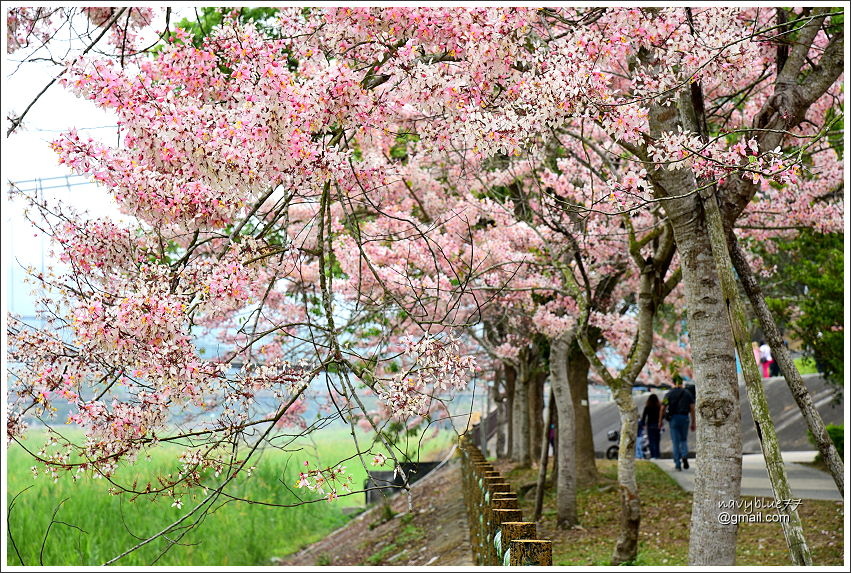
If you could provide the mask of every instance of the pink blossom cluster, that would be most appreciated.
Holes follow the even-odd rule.
[[[121,54],[127,54],[141,48],[140,37],[136,32],[153,24],[154,10],[148,7],[128,7],[125,13],[120,16],[110,28],[109,43],[119,49]],[[112,7],[86,7],[81,10],[92,24],[99,27],[105,26],[115,14],[116,8]]]
[[[327,501],[330,502],[338,498],[340,491],[351,492],[351,483],[353,479],[352,475],[346,473],[346,467],[341,465],[333,467],[310,469],[299,473],[299,477],[295,484],[295,488],[306,488],[319,494],[324,496]],[[303,465],[308,466],[309,462],[305,461]]]
[[[447,333],[442,338],[426,335],[417,340],[410,336],[402,337],[400,342],[404,356],[412,362],[402,373],[382,383],[378,395],[379,399],[390,407],[395,416],[401,418],[427,414],[433,400],[433,394],[439,395],[447,391],[460,390],[467,386],[469,376],[476,371],[476,362],[473,356],[460,353],[461,342],[459,338]]]
[[[58,259],[85,273],[93,273],[96,269],[106,274],[126,268],[128,263],[140,262],[144,242],[130,229],[120,227],[110,220],[100,219],[89,221],[84,225],[69,221],[57,228],[54,238],[63,248]]]
[[[7,32],[7,53],[11,54],[22,48],[30,47],[37,43],[40,45],[48,42],[57,30],[64,22],[66,11],[62,8],[40,7],[9,7],[6,12]]]
[[[288,407],[276,423],[276,427],[282,428],[285,427],[295,427],[303,430],[307,428],[307,424],[303,417],[304,413],[308,410],[304,400],[300,398],[294,401],[292,405]]]
[[[772,150],[759,150],[757,140],[752,138],[746,142],[741,140],[731,145],[726,144],[723,139],[717,139],[707,144],[703,144],[698,136],[684,132],[663,134],[654,145],[648,147],[652,160],[663,168],[670,170],[691,168],[698,176],[724,184],[727,177],[737,176],[760,184],[763,190],[768,189],[769,182],[774,181],[778,183],[796,185],[799,180],[800,168],[798,158],[784,156],[779,147]]]

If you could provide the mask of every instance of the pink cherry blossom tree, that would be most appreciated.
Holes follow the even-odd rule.
[[[706,201],[716,201],[727,233],[767,231],[779,204],[796,208],[799,225],[841,226],[842,202],[823,191],[838,181],[828,142],[841,90],[843,33],[838,10],[571,8],[387,8],[281,9],[269,29],[227,18],[200,41],[178,28],[154,58],[95,55],[91,44],[66,62],[61,84],[118,116],[122,141],[113,146],[68,132],[53,143],[61,163],[109,189],[127,222],[90,221],[53,202],[33,201],[33,220],[52,238],[69,271],[33,276],[43,289],[44,328],[10,321],[10,354],[18,363],[8,426],[10,439],[21,438],[25,414],[47,415],[59,400],[69,403],[89,439],[70,460],[75,445],[60,441],[56,450],[37,454],[48,473],[80,468],[110,477],[116,464],[164,441],[203,435],[205,445],[188,449],[180,476],[145,493],[172,495],[216,471],[223,476],[212,495],[221,495],[281,422],[294,421],[308,389],[323,377],[337,412],[353,424],[359,419],[383,441],[382,418],[429,416],[437,399],[465,387],[474,369],[473,326],[500,314],[494,303],[525,305],[562,354],[571,331],[600,376],[612,385],[629,424],[628,384],[655,371],[643,368],[654,342],[653,315],[671,290],[672,238],[677,247],[698,398],[697,472],[689,562],[696,565],[734,563],[736,526],[719,523],[720,502],[739,499],[741,439],[734,343],[707,230]],[[50,38],[50,13],[14,11],[16,45]],[[167,430],[169,415],[213,407],[214,418],[177,432]],[[638,531],[629,462],[621,460],[627,530]],[[516,361],[530,339],[507,331],[491,353]],[[620,375],[611,375],[596,353],[602,337],[627,365]],[[210,444],[239,443],[249,430],[263,437],[240,456],[224,456]],[[327,492],[335,468],[305,471],[298,483]],[[84,15],[105,34],[126,14],[95,9]],[[213,359],[199,355],[198,334],[216,335],[226,351]],[[259,393],[271,393],[279,404],[271,414],[254,408]],[[364,402],[364,387],[384,406],[380,417]],[[637,313],[618,313],[616,303],[632,296]],[[635,550],[626,537],[615,558],[626,561]],[[378,327],[362,344],[350,333]],[[621,451],[628,451],[633,430],[625,428]],[[511,197],[516,180],[532,188]],[[514,394],[523,403],[525,371]],[[518,457],[531,440],[517,435]],[[531,292],[552,298],[538,305]]]

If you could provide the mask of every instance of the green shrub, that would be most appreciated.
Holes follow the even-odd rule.
[[[825,427],[829,435],[841,458],[844,460],[844,424],[834,425],[836,424],[831,424]]]
[[[844,424],[830,424],[826,426],[826,430],[838,453],[840,458],[844,460]],[[814,437],[810,431],[808,431],[808,438],[812,444],[817,445]],[[821,463],[823,461],[823,457],[821,453],[818,453],[815,459],[816,463]]]

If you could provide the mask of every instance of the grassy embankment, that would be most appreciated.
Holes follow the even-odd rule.
[[[19,493],[9,517],[7,563],[12,564],[64,566],[102,564],[176,520],[194,505],[193,500],[184,496],[182,509],[171,506],[173,499],[166,497],[151,501],[143,496],[130,503],[126,495],[114,496],[107,494],[110,484],[102,479],[85,478],[75,482],[67,475],[55,482],[44,474],[34,479],[30,469],[32,462],[21,448],[13,445],[9,448],[7,469],[8,503]],[[272,559],[295,551],[343,525],[349,519],[343,512],[343,507],[363,505],[364,494],[354,494],[330,503],[325,501],[288,508],[269,507],[241,502],[217,503],[201,522],[174,545],[161,538],[117,561],[115,565],[265,565]],[[348,432],[342,428],[325,428],[310,441],[302,439],[299,452],[266,451],[251,478],[236,478],[231,494],[249,499],[281,504],[297,502],[292,490],[304,460],[309,460],[312,467],[335,464],[339,460],[350,457],[354,449]],[[152,453],[151,458],[118,470],[115,477],[123,483],[146,482],[158,474],[178,471],[180,450],[177,446],[162,446]],[[445,431],[437,438],[426,442],[420,450],[420,459],[425,460],[450,443],[454,434]],[[356,489],[362,486],[368,469],[353,458],[344,463]],[[38,444],[41,437],[35,435],[28,439],[28,444]],[[295,491],[305,499],[304,489]]]
[[[620,503],[616,480],[617,468],[615,460],[596,460],[602,478],[598,485],[578,491],[578,507],[580,528],[564,531],[555,528],[555,498],[551,487],[546,491],[544,511],[538,533],[540,538],[553,540],[553,565],[610,565],[614,544],[618,534]],[[654,566],[687,565],[691,504],[691,494],[682,490],[670,476],[651,462],[638,460],[637,475],[641,500],[642,514],[637,565]],[[844,550],[843,526],[844,520],[842,501],[804,500],[798,509],[804,528],[804,533],[816,565],[842,565]],[[774,523],[743,523],[738,526],[737,565],[771,566],[791,565],[780,525]],[[535,482],[537,470],[512,470],[505,474],[517,490],[520,485]],[[524,517],[533,515],[534,495],[530,493],[520,502]]]

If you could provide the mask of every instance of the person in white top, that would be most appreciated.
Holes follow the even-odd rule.
[[[769,345],[762,340],[759,347],[760,357],[760,361],[762,365],[763,377],[767,378],[770,374],[770,368],[773,358],[771,353],[771,349]]]

